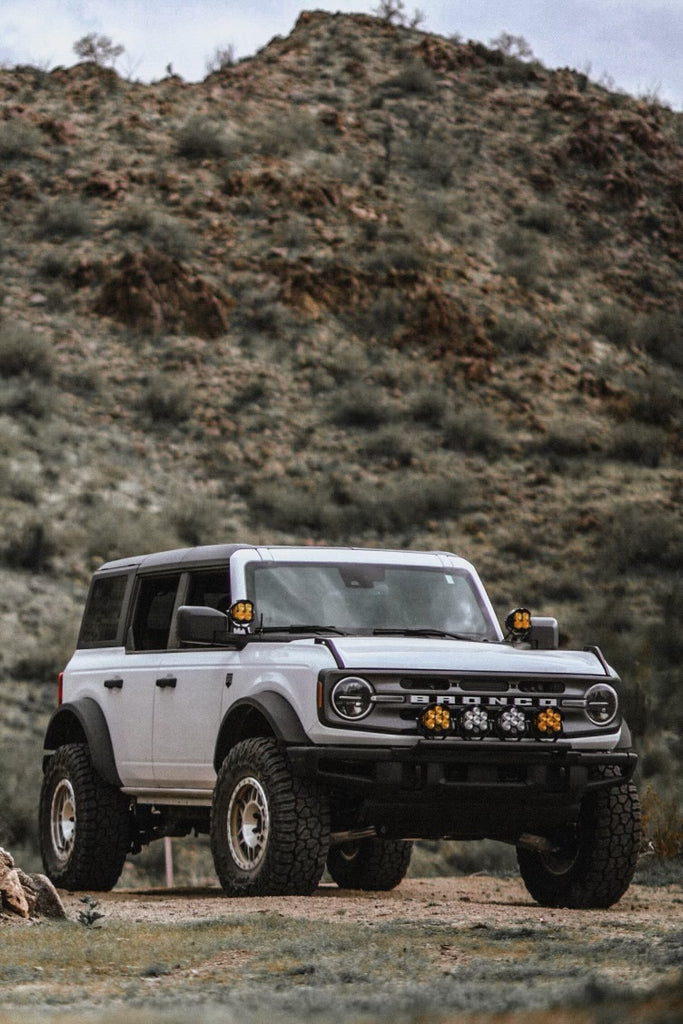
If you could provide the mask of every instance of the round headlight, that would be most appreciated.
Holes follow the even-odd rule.
[[[595,684],[589,688],[585,696],[585,709],[587,717],[596,725],[604,726],[610,724],[617,715],[618,705],[618,697],[616,691],[610,686],[606,684]]]
[[[337,682],[332,690],[331,701],[333,707],[337,714],[344,719],[356,721],[365,717],[372,710],[372,698],[374,694],[373,687],[366,680],[359,677],[345,677]]]

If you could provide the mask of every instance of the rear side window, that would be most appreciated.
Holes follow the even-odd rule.
[[[78,643],[79,647],[99,647],[114,646],[121,643],[121,617],[129,578],[128,574],[97,577],[92,583],[82,622]]]
[[[132,626],[133,649],[137,651],[166,649],[168,643],[180,574],[143,578],[140,582]]]

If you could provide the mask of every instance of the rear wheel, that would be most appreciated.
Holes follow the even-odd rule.
[[[583,908],[606,908],[617,902],[629,887],[636,867],[641,839],[641,816],[637,790],[631,781],[588,792],[583,800],[577,827],[557,837],[557,848],[551,852],[537,852],[518,848],[517,853],[521,875],[530,894],[541,905],[552,907]],[[613,768],[604,768],[601,774],[606,778],[616,774]]]
[[[387,891],[396,887],[406,875],[410,862],[412,851],[412,842],[406,841],[371,838],[337,846],[330,850],[327,862],[328,871],[339,887],[372,891]]]
[[[269,895],[308,895],[316,889],[323,872],[329,841],[329,812],[327,800],[317,789],[293,775],[275,740],[263,736],[239,742],[229,753],[220,770],[215,788],[211,822],[211,845],[217,874],[225,892],[230,896]]]
[[[83,744],[68,744],[59,748],[49,760],[43,779],[40,798],[39,825],[41,852],[46,873],[56,886],[71,890],[109,891],[115,885],[120,876],[126,856],[130,848],[131,824],[128,799],[116,788],[104,782],[94,769],[87,746]]]

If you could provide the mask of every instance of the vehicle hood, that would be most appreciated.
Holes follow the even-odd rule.
[[[605,670],[599,658],[589,651],[528,650],[506,644],[418,638],[386,637],[334,637],[330,638],[346,669],[360,669],[471,672],[507,672],[514,673],[605,676]]]

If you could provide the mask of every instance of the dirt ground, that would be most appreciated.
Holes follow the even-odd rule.
[[[480,923],[492,927],[546,924],[591,929],[609,924],[611,935],[621,930],[632,934],[637,927],[645,932],[655,928],[660,934],[683,929],[683,884],[657,887],[633,885],[619,903],[608,910],[582,911],[543,908],[533,901],[520,880],[477,875],[451,878],[405,879],[397,889],[387,893],[366,893],[339,889],[333,884],[322,884],[312,897],[225,898],[220,888],[123,890],[97,895],[109,920],[174,923],[199,920],[203,918],[220,919],[257,913],[276,913],[286,918],[318,920],[339,917],[354,923],[394,920],[413,922],[442,920],[455,927]],[[78,895],[62,894],[68,915],[75,916],[82,907]]]

